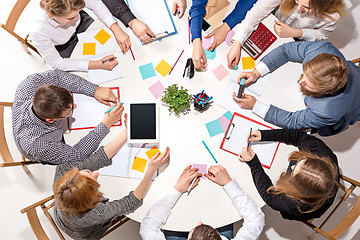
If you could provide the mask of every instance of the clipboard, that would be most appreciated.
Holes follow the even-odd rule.
[[[234,112],[233,116],[228,127],[221,144],[219,148],[230,153],[238,156],[241,152],[242,148],[247,146],[247,142],[246,140],[248,133],[249,135],[250,128],[258,130],[268,130],[273,128],[242,115],[238,113]],[[274,159],[277,151],[280,144],[279,142],[254,142],[251,146],[254,151],[257,155],[263,167],[270,169]]]
[[[74,103],[77,104],[77,108],[73,112],[72,116],[68,120],[68,131],[74,130],[93,129],[103,120],[104,116],[104,112],[110,107],[97,101],[94,97],[90,97],[82,94],[73,93]],[[116,96],[120,99],[120,94],[119,87],[111,87],[112,90]],[[121,126],[121,121],[113,125],[114,126]]]
[[[132,12],[136,17],[138,19],[146,24],[152,31],[155,35],[159,35],[163,34],[167,31],[167,35],[158,39],[156,39],[153,41],[161,40],[161,39],[172,35],[177,34],[177,31],[171,14],[168,6],[165,0],[126,0],[127,4]]]

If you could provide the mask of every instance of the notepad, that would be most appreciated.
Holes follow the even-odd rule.
[[[223,132],[227,132],[226,131],[230,122],[230,120],[226,117],[224,115],[219,118],[219,122],[222,128]]]
[[[152,63],[150,63],[140,66],[139,67],[140,72],[143,79],[144,80],[148,78],[150,78],[156,76],[156,74]]]
[[[165,88],[161,82],[160,81],[156,82],[156,83],[149,87],[149,91],[151,92],[155,99],[157,99],[162,96],[163,92],[164,92]]]
[[[162,60],[155,68],[155,70],[159,72],[164,78],[165,76],[171,69],[172,68],[171,65],[170,65],[164,60]]]
[[[146,154],[148,157],[150,159],[156,155],[158,153],[160,153],[159,157],[161,154],[161,153],[157,146],[155,144],[155,146],[151,148],[151,149],[146,152]]]
[[[213,37],[209,38],[202,37],[202,45],[204,49],[206,49],[211,45],[213,41]]]
[[[232,38],[235,34],[236,33],[232,30],[230,30],[227,34],[225,41],[225,43],[229,46],[233,45],[231,44],[233,43],[231,39],[232,39]]]
[[[114,176],[128,178],[135,178],[142,179],[147,169],[150,159],[148,155],[150,152],[150,156],[159,146],[148,144],[133,144],[125,143],[124,145],[112,159],[112,164],[109,166],[100,169],[99,172],[101,175],[110,176]],[[157,177],[158,171],[152,176],[152,181]],[[109,142],[110,141],[105,141],[104,145]]]
[[[95,55],[96,51],[96,43],[83,43],[83,55]]]
[[[68,125],[69,130],[78,130],[95,128],[99,124],[101,123],[104,117],[104,112],[110,108],[106,105],[99,102],[93,97],[91,97],[81,94],[73,93],[74,102],[77,106],[73,111],[72,116],[68,120]],[[112,89],[116,97],[120,98],[119,86]],[[113,126],[119,126],[121,125],[120,121]]]
[[[193,164],[192,167],[194,168],[198,168],[199,170],[197,171],[203,175],[200,177],[200,179],[206,179],[206,176],[205,178],[204,174],[207,173],[207,165],[205,164]]]
[[[94,38],[100,43],[103,45],[106,43],[111,36],[111,35],[107,33],[104,29],[101,29],[95,36]]]
[[[77,34],[78,40],[83,52],[82,59],[90,60],[90,59],[94,58],[94,54],[97,58],[98,57],[108,53],[115,53],[116,47],[116,43],[115,38],[111,30],[106,27],[102,27],[104,28],[100,28],[92,30]]]
[[[221,125],[218,119],[215,120],[205,124],[210,136],[211,137],[212,137],[223,132],[222,126]]]
[[[146,24],[152,31],[155,35],[163,33],[168,31],[168,36],[175,35],[177,31],[167,4],[165,0],[127,0],[128,5],[131,11],[136,17],[138,19]]]
[[[252,69],[255,67],[255,60],[253,58],[249,57],[243,57],[242,60],[243,70]]]
[[[88,80],[93,83],[98,84],[99,84],[113,80],[118,79],[123,77],[123,72],[121,67],[120,64],[117,64],[112,70],[96,69],[90,69],[88,72]],[[95,61],[101,59],[106,56],[110,55],[113,53],[108,53],[92,59],[90,59]],[[118,55],[114,53],[115,57],[118,57]]]
[[[211,51],[213,52],[206,50],[208,49],[204,49],[205,53],[207,59],[214,59],[216,56],[216,49],[213,50],[215,51]]]
[[[219,81],[220,81],[229,74],[229,73],[221,63],[219,66],[212,71],[213,73]]]

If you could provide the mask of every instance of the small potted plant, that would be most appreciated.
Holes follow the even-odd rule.
[[[161,101],[168,105],[169,109],[170,112],[174,112],[178,117],[180,113],[186,113],[190,108],[190,103],[192,99],[191,94],[188,93],[188,90],[183,87],[178,88],[178,84],[174,84],[169,86],[165,89],[164,94],[161,99]]]

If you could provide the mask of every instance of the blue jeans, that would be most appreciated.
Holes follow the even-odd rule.
[[[181,232],[171,231],[163,230],[166,240],[187,240],[189,232]],[[224,236],[229,239],[232,239],[233,237],[233,224],[231,224],[218,228],[217,229],[220,234],[220,235]]]

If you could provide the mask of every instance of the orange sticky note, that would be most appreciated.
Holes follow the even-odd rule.
[[[98,41],[103,45],[104,45],[111,36],[111,35],[107,33],[104,29],[101,29],[95,36],[94,38]]]
[[[145,170],[146,165],[147,161],[147,160],[137,157],[136,157],[133,162],[133,164],[131,168],[132,169],[137,171],[144,172]]]
[[[157,70],[164,78],[165,76],[171,69],[172,68],[166,61],[162,60],[155,68],[155,70]]]
[[[95,55],[96,51],[96,43],[83,43],[83,55]]]
[[[152,147],[150,150],[149,149],[146,153],[146,154],[150,160],[153,156],[155,156],[158,152],[160,153],[159,157],[161,154],[161,153],[159,149],[158,150],[157,146]]]
[[[244,70],[249,69],[253,69],[255,66],[255,60],[253,58],[249,57],[243,57],[242,60],[243,68]]]

